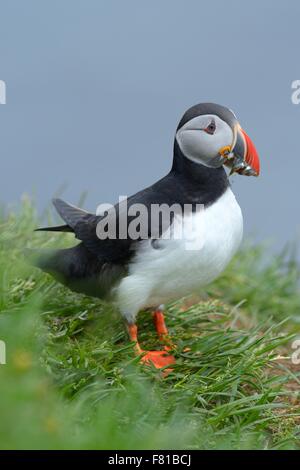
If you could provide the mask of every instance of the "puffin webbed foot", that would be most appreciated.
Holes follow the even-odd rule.
[[[142,356],[140,362],[147,365],[152,365],[158,369],[164,368],[171,365],[175,364],[176,361],[174,356],[170,355],[166,350],[160,350],[158,351],[143,351],[144,354]],[[172,370],[171,368],[170,371]]]
[[[175,357],[168,352],[173,349],[173,345],[169,338],[167,329],[164,320],[164,316],[161,310],[156,310],[153,314],[153,318],[155,326],[159,339],[165,343],[167,343],[162,350],[154,351],[146,351],[141,348],[138,341],[138,337],[137,328],[136,324],[128,324],[127,327],[129,335],[131,341],[135,342],[135,351],[137,355],[141,355],[140,363],[147,365],[152,365],[158,369],[164,368],[172,365],[176,363]],[[166,373],[172,371],[172,369],[166,369]]]

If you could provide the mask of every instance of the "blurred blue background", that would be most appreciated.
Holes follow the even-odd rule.
[[[213,101],[231,107],[258,148],[263,171],[260,178],[233,177],[233,187],[244,212],[246,231],[255,234],[258,239],[273,239],[275,247],[281,247],[286,241],[295,239],[299,233],[299,172],[300,168],[299,141],[300,107],[291,103],[291,82],[300,78],[298,45],[300,38],[299,26],[300,2],[291,0],[287,2],[270,0],[245,2],[235,0],[193,1],[132,1],[69,0],[35,1],[1,0],[0,5],[0,78],[7,83],[7,105],[0,105],[0,148],[1,154],[0,201],[4,203],[17,202],[24,192],[35,194],[40,212],[58,189],[64,187],[62,197],[76,204],[83,190],[88,190],[85,208],[94,211],[99,202],[115,202],[119,195],[129,195],[154,182],[168,171],[171,164],[174,132],[181,115],[189,106],[202,101]]]

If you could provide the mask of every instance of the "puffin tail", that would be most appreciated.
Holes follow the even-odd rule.
[[[27,251],[27,258],[32,265],[49,274],[63,284],[69,286],[76,281],[88,277],[93,273],[88,272],[93,266],[89,265],[86,249],[80,244],[71,248],[61,249],[54,249],[32,250]]]
[[[68,251],[67,249],[45,249],[41,250],[26,250],[26,256],[29,262],[34,266],[40,269],[45,272],[49,273],[62,282],[67,276],[68,272],[68,268],[69,264],[66,259]]]
[[[105,298],[110,292],[111,286],[117,282],[124,273],[122,268],[113,266],[108,267],[103,271],[103,263],[90,254],[81,243],[71,248],[63,249],[27,250],[26,255],[27,259],[36,267],[49,274],[62,284],[74,291],[99,298]]]

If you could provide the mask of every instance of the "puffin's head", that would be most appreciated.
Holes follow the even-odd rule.
[[[254,145],[249,137],[241,127],[234,113],[228,108],[212,103],[202,103],[192,107],[186,111],[179,124],[176,133],[176,139],[181,151],[185,157],[194,162],[199,163],[212,168],[217,168],[225,164],[231,168],[230,174],[235,172],[249,176],[258,176],[260,171],[260,164],[258,155]]]

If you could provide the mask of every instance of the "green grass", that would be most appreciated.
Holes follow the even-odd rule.
[[[0,339],[7,343],[7,365],[0,365],[0,447],[14,449],[28,448],[133,449],[151,448],[160,449],[222,449],[227,448],[290,449],[299,448],[300,422],[299,390],[300,380],[300,367],[291,364],[292,341],[299,331],[300,310],[299,271],[295,258],[288,253],[269,259],[263,257],[264,248],[249,245],[240,252],[222,277],[192,302],[186,298],[166,307],[167,323],[176,347],[177,363],[172,373],[165,378],[156,370],[140,366],[126,335],[121,319],[113,306],[69,291],[44,274],[26,264],[23,254],[25,248],[60,246],[75,243],[69,235],[32,234],[38,221],[31,203],[25,199],[21,209],[0,215]],[[144,347],[159,347],[148,312],[142,312],[139,317],[140,339]]]

